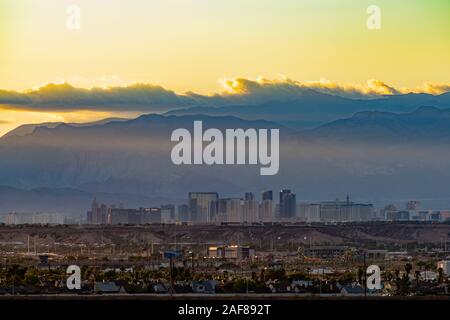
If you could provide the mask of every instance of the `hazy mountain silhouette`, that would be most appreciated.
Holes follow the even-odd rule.
[[[37,127],[41,127],[54,128],[64,123],[65,122],[44,122],[46,123],[32,124],[28,124],[22,125],[6,133],[3,137],[18,136],[23,136],[32,133]],[[82,123],[69,123],[67,124],[76,127],[80,127],[96,125],[103,124],[114,121],[124,121],[129,120],[124,118],[108,118],[97,121]]]
[[[399,114],[387,112],[373,111],[358,112],[350,118],[337,120],[314,129],[302,133],[303,137],[325,139],[328,141],[357,141],[365,143],[375,142],[376,143],[409,143],[415,145],[422,143],[430,143],[434,144],[450,142],[450,109],[440,109],[433,107],[421,107],[410,113]]]
[[[437,96],[428,94],[415,94],[391,95],[375,99],[353,99],[321,93],[311,90],[305,90],[302,96],[287,102],[271,101],[258,105],[223,106],[215,108],[209,107],[194,107],[176,110],[167,112],[168,115],[189,115],[196,114],[219,115],[231,115],[250,120],[263,119],[270,119],[287,126],[300,129],[311,128],[338,119],[352,116],[355,112],[365,111],[410,112],[422,106],[433,106],[439,108],[450,108],[450,93],[441,94]]]

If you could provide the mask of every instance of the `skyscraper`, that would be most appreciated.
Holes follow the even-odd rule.
[[[178,220],[181,222],[186,222],[191,221],[190,217],[189,206],[185,204],[181,204],[183,205],[178,206]]]
[[[292,193],[291,192],[291,191],[287,189],[284,189],[280,191],[280,218],[283,219],[287,219],[294,218],[296,213],[296,195]]]
[[[251,192],[246,192],[245,194],[245,198],[243,199],[248,200],[255,200],[255,197],[253,193]]]
[[[88,211],[87,216],[87,221],[90,225],[90,223],[95,224],[106,224],[108,221],[108,217],[110,209],[104,204],[99,205],[96,198],[95,197],[91,205],[91,211]]]
[[[215,222],[226,223],[241,223],[243,215],[243,206],[244,200],[237,198],[226,198],[224,199],[218,199],[218,204],[217,208],[218,212]]]
[[[262,201],[267,200],[273,200],[273,193],[270,189],[269,191],[266,191],[262,192]]]
[[[175,218],[175,206],[171,204],[167,204],[169,205],[162,205],[161,208],[161,223],[174,223],[176,219]]]
[[[262,192],[262,199],[261,203],[259,207],[259,221],[266,223],[269,223],[274,222],[274,212],[273,197],[273,193],[270,189],[269,191],[266,191]]]
[[[98,223],[103,225],[107,223],[108,213],[109,213],[109,209],[105,204],[101,204],[100,208],[99,212],[100,211],[98,219]]]
[[[189,192],[189,205],[191,214],[191,218],[194,223],[209,223],[215,220],[215,216],[217,213],[217,207],[218,193],[214,192]]]
[[[258,205],[255,199],[254,193],[248,192],[246,193],[245,194],[245,199],[243,205],[243,217],[242,222],[251,223],[253,223],[258,222],[259,218],[258,217]]]

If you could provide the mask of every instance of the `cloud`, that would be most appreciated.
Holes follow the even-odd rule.
[[[95,87],[90,89],[75,87],[67,83],[50,83],[32,90],[16,91],[0,90],[0,107],[4,109],[16,109],[38,111],[70,111],[83,110],[121,112],[133,111],[144,112],[152,112],[196,106],[253,105],[271,101],[289,101],[297,99],[311,90],[322,93],[355,99],[370,99],[388,95],[411,93],[427,93],[436,95],[450,91],[450,83],[438,83],[428,82],[419,87],[411,89],[407,88],[395,88],[379,80],[371,79],[365,84],[341,84],[324,79],[316,81],[300,81],[287,78],[273,79],[259,78],[255,80],[244,78],[220,79],[224,91],[211,95],[202,95],[190,92],[181,95],[157,85],[146,83],[139,83],[123,86],[111,86],[104,88]]]
[[[426,93],[436,95],[448,92],[450,92],[450,83],[442,83],[426,82],[428,83],[424,83],[422,88],[417,88],[413,90],[410,90],[409,92],[420,93]],[[405,89],[401,92],[403,92],[407,93],[408,89]]]
[[[149,107],[156,108],[162,108],[176,106],[184,106],[192,104],[193,100],[186,96],[177,95],[173,91],[167,90],[159,86],[150,84],[140,83],[124,86],[101,88],[96,87],[89,89],[74,87],[67,83],[58,84],[50,83],[36,89],[27,90],[20,92],[0,90],[0,104],[11,105],[16,109],[66,111],[87,109],[91,109],[107,111],[138,111],[149,110]]]
[[[353,84],[343,85],[324,79],[317,81],[311,81],[303,82],[286,78],[278,80],[272,80],[261,78],[255,80],[251,80],[243,78],[237,78],[233,79],[228,79],[220,80],[225,89],[225,94],[234,95],[255,96],[268,97],[274,99],[274,97],[283,98],[294,98],[301,95],[308,89],[327,94],[336,95],[349,98],[374,98],[384,95],[400,94],[400,91],[378,80],[369,80],[366,85],[355,85]]]

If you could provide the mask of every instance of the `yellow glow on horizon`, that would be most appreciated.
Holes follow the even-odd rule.
[[[79,123],[96,121],[113,116],[113,114],[109,112],[80,111],[70,112],[48,112],[7,109],[0,108],[0,137],[12,130],[22,125],[29,124],[36,124],[50,122],[67,122]]]

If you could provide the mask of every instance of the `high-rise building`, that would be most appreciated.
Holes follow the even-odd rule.
[[[345,205],[346,203],[347,202],[337,200],[336,198],[336,201],[325,201],[320,203],[321,207],[320,209],[321,221],[324,222],[331,222],[342,221],[341,212],[341,206]]]
[[[244,200],[243,200],[239,198],[230,198],[226,199],[221,199],[221,210],[225,212],[226,222],[231,223],[242,223],[243,221],[243,212]]]
[[[185,204],[178,206],[178,221],[183,222],[188,222],[191,220],[190,217],[189,206]]]
[[[109,223],[110,209],[104,204],[99,205],[96,198],[95,197],[91,205],[91,211],[87,211],[87,223],[90,224],[105,224]]]
[[[267,200],[262,200],[262,201],[259,207],[259,221],[266,223],[270,223],[274,222],[274,211],[273,200],[271,200],[265,199]]]
[[[86,222],[88,224],[93,224],[93,214],[91,210],[89,211],[87,211],[87,215]]]
[[[146,224],[161,223],[161,208],[153,207],[149,208],[140,208],[141,214],[141,222],[142,224]]]
[[[412,200],[407,202],[405,208],[406,206],[406,210],[413,211],[419,210],[420,208],[420,202],[418,201]]]
[[[98,205],[96,197],[94,197],[94,198],[91,205],[92,212],[93,214],[95,213],[96,215],[99,208],[99,205]]]
[[[246,192],[245,195],[244,199],[247,201],[248,200],[255,200],[255,197],[253,193],[251,192]]]
[[[99,224],[105,225],[106,223],[107,225],[107,218],[110,210],[105,204],[101,204],[100,209],[100,213],[98,218]]]
[[[131,224],[130,217],[132,213],[131,211],[138,211],[134,209],[113,209],[111,210],[110,219],[110,224],[116,225],[117,224]]]
[[[368,204],[356,203],[350,201],[348,197],[346,201],[340,201],[337,199],[336,201],[320,202],[320,211],[321,221],[326,222],[335,222],[358,221],[371,221],[374,217],[374,209],[372,204]]]
[[[287,189],[284,189],[280,191],[280,198],[279,202],[280,206],[280,218],[283,219],[290,219],[295,217],[296,213],[296,195],[292,193],[291,192],[291,191]]]
[[[246,192],[248,193],[245,193],[245,199],[243,203],[243,213],[242,222],[247,223],[255,223],[259,221],[258,212],[258,203],[256,202],[254,194],[250,192]]]
[[[320,222],[320,204],[306,203],[301,203],[297,205],[297,216],[301,221],[312,222]]]
[[[349,203],[342,206],[341,205],[340,221],[371,221],[374,216],[374,209],[372,204]]]
[[[217,213],[217,207],[218,193],[214,192],[189,192],[189,203],[191,218],[194,223],[209,223],[214,221]]]
[[[167,205],[165,205],[161,206],[161,223],[175,223],[175,206],[171,204]]]
[[[269,191],[266,191],[262,192],[262,201],[267,200],[273,200],[273,193],[270,189]]]
[[[161,208],[151,208],[129,209],[122,209],[115,208],[111,209],[110,218],[110,224],[142,224],[161,223]]]

